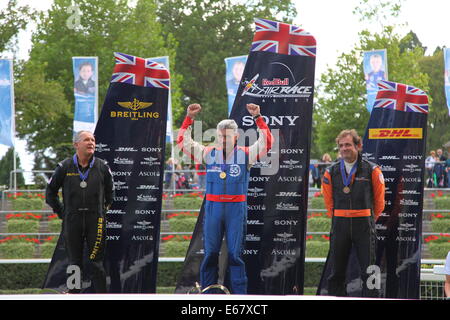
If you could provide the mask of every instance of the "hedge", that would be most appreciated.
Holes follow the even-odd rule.
[[[449,233],[450,231],[450,219],[433,219],[431,222],[432,231],[438,233],[436,232],[443,233]]]
[[[34,198],[26,199],[22,198],[18,198],[11,201],[12,203],[12,209],[16,211],[35,210],[42,210],[44,206],[44,201],[40,198]]]
[[[169,241],[161,243],[164,247],[164,256],[169,257],[185,257],[190,243],[190,241]]]
[[[450,210],[450,198],[449,196],[446,196],[442,197],[438,197],[434,199],[435,208],[438,209]]]
[[[329,232],[331,228],[331,219],[329,218],[316,217],[308,219],[307,224],[307,230],[310,232]]]
[[[175,209],[195,210],[200,209],[201,206],[204,199],[197,196],[188,195],[184,195],[182,196],[177,196],[173,198],[173,204]]]
[[[319,257],[324,258],[322,257],[327,257],[329,249],[329,243],[324,241],[315,240],[311,240],[306,242],[306,251],[305,253],[306,257]]]
[[[40,244],[40,257],[43,258],[52,258],[56,246],[56,242],[45,242],[47,243]]]
[[[36,233],[39,231],[39,227],[40,225],[39,221],[32,220],[14,219],[9,219],[7,222],[7,233]]]
[[[0,254],[2,258],[7,259],[26,259],[33,258],[36,248],[35,244],[31,243],[18,243],[11,242],[7,243],[2,243],[0,246]]]
[[[0,294],[22,293],[23,294],[37,294],[41,292],[41,287],[45,278],[49,265],[44,263],[40,264],[4,264],[0,265]],[[157,293],[173,293],[184,264],[183,262],[159,262],[157,270]],[[324,265],[324,263],[306,263],[304,278],[305,293],[314,294],[319,282]],[[17,292],[10,292],[14,290]]]
[[[175,218],[169,219],[169,223],[170,229],[173,232],[192,232],[194,229],[197,219],[196,217],[191,217],[187,218],[178,218],[180,219]]]
[[[311,198],[311,209],[325,209],[325,205],[323,197],[315,197]]]
[[[427,244],[428,247],[434,259],[445,259],[447,255],[450,250],[450,242],[432,242]]]
[[[61,232],[62,220],[60,219],[53,219],[48,221],[48,231],[52,233],[59,233]]]

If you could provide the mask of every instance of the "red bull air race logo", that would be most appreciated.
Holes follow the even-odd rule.
[[[309,99],[313,93],[313,86],[302,85],[306,78],[297,80],[291,70],[286,64],[279,62],[274,62],[270,64],[280,68],[276,68],[281,77],[274,77],[270,78],[260,77],[259,73],[254,76],[250,81],[245,80],[244,82],[245,86],[242,92],[241,96],[249,96],[259,98],[261,98],[263,103],[266,99],[283,99],[286,103],[288,99],[295,99],[296,103],[300,98]]]

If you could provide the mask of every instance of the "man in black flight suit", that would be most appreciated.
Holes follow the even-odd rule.
[[[73,144],[76,152],[73,156],[59,163],[46,188],[46,201],[63,221],[62,233],[70,265],[78,266],[79,270],[83,270],[83,253],[84,241],[86,241],[89,261],[92,265],[92,279],[96,293],[106,293],[106,274],[103,263],[105,253],[106,229],[105,214],[113,201],[113,178],[109,167],[104,160],[94,157],[95,147],[95,139],[92,133],[88,131],[79,131],[74,137]],[[70,293],[79,293],[82,288],[69,288]],[[62,186],[62,204],[57,193]]]

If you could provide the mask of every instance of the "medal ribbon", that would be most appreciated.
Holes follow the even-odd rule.
[[[341,175],[344,186],[348,187],[350,185],[352,178],[356,171],[357,165],[357,163],[354,164],[350,171],[349,175],[347,177],[344,162],[344,161],[342,158],[340,162],[340,167]]]
[[[79,168],[76,154],[74,154],[73,159],[75,165],[79,173],[80,179],[83,181],[85,181],[88,177],[90,169],[92,168],[94,163],[95,157],[92,157],[92,159],[89,165],[89,167],[84,174],[83,174]]]

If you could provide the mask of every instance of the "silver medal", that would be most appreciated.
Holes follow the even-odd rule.
[[[87,182],[83,180],[83,181],[80,182],[80,187],[82,188],[86,188],[87,186]]]

